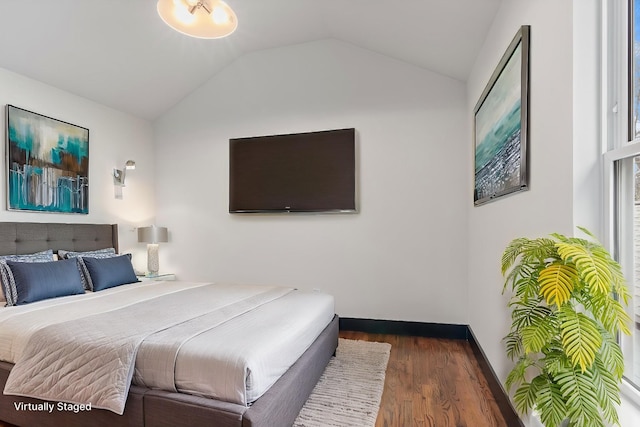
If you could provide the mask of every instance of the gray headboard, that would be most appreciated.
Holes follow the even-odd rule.
[[[112,247],[118,251],[118,236],[116,224],[76,224],[52,223],[4,222],[0,222],[0,255],[33,253],[49,249],[56,251],[61,249],[73,251],[86,251]]]

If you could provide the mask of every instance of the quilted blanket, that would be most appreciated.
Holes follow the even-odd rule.
[[[186,331],[186,338],[202,330],[224,322],[292,292],[291,288],[230,285],[205,285],[160,296],[111,311],[48,326],[38,330],[31,335],[27,346],[11,371],[4,390],[5,394],[80,404],[91,403],[92,407],[106,409],[122,415],[133,374],[137,352],[142,341],[153,334],[172,335],[171,329]],[[164,356],[159,357],[161,364],[175,363],[175,350],[182,344],[177,339]],[[159,374],[158,382],[170,388],[172,379],[169,372],[169,378],[164,374]]]

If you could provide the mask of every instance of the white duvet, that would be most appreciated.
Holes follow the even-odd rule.
[[[331,296],[321,293],[275,288],[269,291],[272,295],[246,312],[240,307],[230,320],[221,318],[217,312],[203,313],[193,320],[185,320],[177,307],[190,308],[184,302],[182,294],[200,292],[210,288],[218,292],[224,287],[243,295],[252,287],[227,285],[208,286],[198,283],[166,282],[145,283],[123,286],[95,293],[59,298],[16,307],[0,308],[0,360],[15,363],[20,361],[25,353],[43,353],[39,351],[26,351],[30,338],[52,328],[37,332],[52,324],[72,328],[85,317],[104,319],[111,314],[127,312],[126,308],[142,302],[148,306],[157,296],[170,295],[175,302],[166,314],[153,309],[146,316],[160,319],[173,324],[171,329],[162,328],[146,335],[136,352],[134,384],[200,395],[245,405],[249,404],[262,395],[295,361],[310,345],[334,316],[334,302]],[[213,300],[227,311],[225,298],[218,296]],[[257,292],[266,294],[265,287],[254,287]],[[40,398],[57,399],[53,395],[44,394]],[[195,306],[207,306],[200,301]],[[91,388],[90,383],[80,386]],[[138,322],[145,322],[143,315]],[[205,322],[216,326],[212,329]],[[73,400],[63,397],[58,400]]]

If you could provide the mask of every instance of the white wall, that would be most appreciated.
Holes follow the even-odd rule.
[[[468,106],[470,114],[495,64],[521,24],[532,25],[531,44],[531,139],[531,190],[479,208],[469,207],[469,282],[470,324],[495,371],[503,382],[513,364],[506,358],[501,340],[508,331],[510,319],[506,296],[501,296],[502,279],[499,270],[501,252],[510,240],[520,236],[537,237],[553,232],[574,234],[576,226],[586,226],[602,240],[604,236],[603,218],[604,210],[602,169],[601,78],[601,0],[576,0],[572,2],[513,0],[503,3],[468,81]],[[637,425],[640,408],[624,393],[619,414],[622,427]],[[536,417],[523,420],[530,426],[542,426]],[[468,185],[473,188],[472,175]]]
[[[134,264],[141,269],[145,267],[144,247],[137,243],[137,235],[132,230],[134,226],[150,224],[153,219],[155,199],[153,182],[155,170],[153,151],[153,132],[149,122],[117,111],[6,70],[0,68],[0,105],[9,104],[81,126],[89,128],[89,181],[89,214],[85,215],[22,212],[6,210],[6,165],[2,169],[0,192],[0,221],[90,223],[119,223],[119,241],[121,250],[134,253]],[[115,200],[111,174],[114,167],[122,168],[128,158],[136,161],[137,169],[128,174],[122,200]],[[0,122],[0,132],[4,141],[6,133],[6,119]],[[1,158],[5,159],[6,143],[2,143]],[[6,114],[3,107],[2,114]]]
[[[504,380],[512,365],[506,358],[501,340],[508,332],[511,318],[507,307],[508,295],[501,296],[503,281],[500,272],[501,255],[508,242],[517,237],[538,237],[554,232],[573,234],[574,191],[573,186],[573,126],[572,3],[567,1],[547,0],[511,0],[503,2],[477,59],[468,82],[468,116],[473,118],[473,109],[497,63],[521,25],[531,25],[530,84],[530,190],[507,197],[480,207],[474,207],[469,195],[467,202],[469,228],[469,323],[499,378]],[[472,195],[473,175],[469,174],[467,194]],[[468,154],[467,161],[470,172],[473,158]]]
[[[340,316],[466,324],[467,237],[465,204],[468,198],[465,163],[469,149],[464,85],[457,81],[332,39],[247,54],[240,58],[154,123],[157,158],[157,224],[169,227],[172,241],[161,248],[161,266],[184,279],[283,284],[303,288],[319,288],[335,295]],[[360,213],[343,215],[232,215],[228,213],[228,138],[342,128],[355,126],[358,138]]]
[[[601,30],[601,0],[573,0],[573,7],[573,180],[574,184],[573,203],[573,213],[574,225],[588,228],[604,242],[604,222],[603,217],[605,206],[603,191],[603,167],[601,159],[603,151],[601,140],[602,133],[601,114],[601,45],[602,41]]]

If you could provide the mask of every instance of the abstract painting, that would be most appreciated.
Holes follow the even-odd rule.
[[[528,189],[527,145],[528,141],[528,95],[530,26],[522,26],[506,51],[489,81],[474,110],[474,202],[476,206],[491,201],[508,194]]]
[[[46,212],[88,214],[89,201],[88,197],[89,133],[88,129],[22,109],[11,105],[7,105],[7,206],[9,210],[22,210]]]

